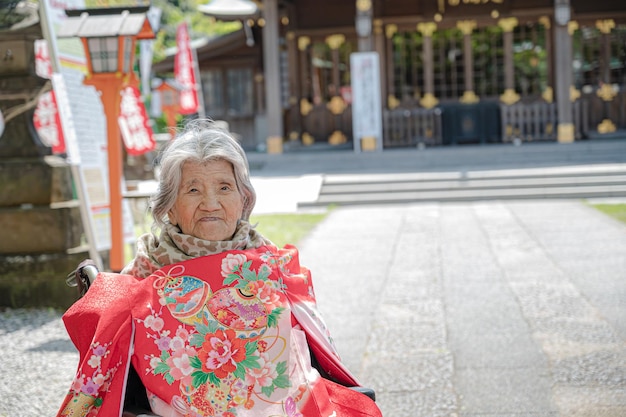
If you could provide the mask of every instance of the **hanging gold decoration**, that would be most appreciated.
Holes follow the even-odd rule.
[[[549,17],[545,15],[539,18],[539,23],[543,25],[545,29],[550,29],[551,27],[551,22]]]
[[[374,32],[377,36],[378,35],[382,34],[382,31],[383,23],[381,19],[374,19],[373,24],[374,28]]]
[[[476,95],[474,91],[470,90],[465,90],[463,96],[458,100],[462,103],[467,104],[471,104],[476,103],[480,101],[478,96]]]
[[[366,12],[370,10],[372,6],[371,0],[357,0],[356,3],[357,10],[361,12]]]
[[[418,23],[416,29],[425,37],[432,37],[432,34],[436,31],[437,27],[436,23],[432,22],[421,22],[423,23]]]
[[[341,131],[337,130],[336,130],[329,136],[328,141],[328,143],[332,145],[339,145],[347,142],[347,139],[345,135]]]
[[[477,26],[477,22],[474,20],[462,20],[457,22],[457,28],[461,31],[463,35],[471,35],[474,30]]]
[[[387,24],[385,28],[385,34],[388,39],[390,39],[396,34],[398,29],[396,24]]]
[[[339,115],[343,113],[346,107],[346,105],[344,101],[341,96],[334,96],[326,105],[328,110],[335,115]]]
[[[612,133],[616,131],[616,127],[614,123],[610,120],[609,119],[605,119],[598,125],[597,129],[600,134]]]
[[[300,112],[302,116],[306,116],[312,111],[313,107],[313,106],[306,98],[302,98],[300,102]]]
[[[500,96],[500,100],[506,105],[510,105],[514,104],[520,100],[520,96],[516,93],[514,89],[506,89],[504,93]]]
[[[570,85],[570,101],[573,102],[574,102],[580,98],[581,94],[579,90],[575,88],[576,87],[572,85],[571,87]]]
[[[614,27],[615,29],[615,24],[614,20],[610,19],[605,19],[607,20],[600,20],[596,21],[596,27],[601,33],[605,34],[609,34]]]
[[[302,135],[302,142],[305,146],[309,146],[313,144],[315,141],[314,137],[310,134],[308,132],[304,132]]]
[[[512,32],[514,28],[518,25],[518,19],[514,17],[511,17],[507,18],[503,18],[498,21],[498,26],[505,32]]]
[[[300,36],[298,39],[298,49],[301,51],[305,51],[311,42],[309,37],[307,36]]]
[[[578,22],[574,21],[570,21],[567,25],[568,32],[570,36],[573,35],[575,31],[579,29],[579,25]]]
[[[327,37],[325,41],[328,46],[333,50],[335,50],[339,48],[345,41],[345,36],[342,34],[335,34]]]
[[[437,98],[431,93],[426,93],[422,99],[421,98],[420,103],[424,108],[429,109],[435,107],[438,103],[439,102]]]
[[[553,91],[552,87],[548,86],[545,89],[542,94],[542,98],[548,103],[552,103],[553,101]]]
[[[387,105],[388,109],[392,110],[398,107],[400,104],[399,100],[393,94],[389,94],[388,97],[387,101]]]
[[[612,101],[616,94],[615,90],[613,88],[610,84],[605,83],[603,83],[600,89],[598,89],[596,93],[598,97],[599,97],[604,101]]]

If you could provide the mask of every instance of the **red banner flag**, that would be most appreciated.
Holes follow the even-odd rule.
[[[126,86],[122,91],[122,96],[120,108],[120,114],[118,118],[118,122],[125,147],[129,155],[137,156],[153,150],[157,147],[154,138],[152,129],[150,126],[145,107],[140,98],[140,93],[138,88],[134,86]]]
[[[34,114],[33,120],[34,126],[44,144],[52,148],[52,154],[63,154],[66,150],[64,136],[54,89],[43,94],[40,98]],[[52,79],[52,69],[46,41],[42,40],[35,40],[35,56],[36,72],[41,78]]]
[[[175,59],[174,68],[175,78],[177,82],[182,88],[180,92],[180,113],[185,115],[197,113],[199,104],[193,58],[188,31],[186,23],[181,23],[177,29],[177,44],[178,50]]]

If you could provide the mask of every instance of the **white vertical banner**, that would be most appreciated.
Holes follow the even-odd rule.
[[[379,57],[377,52],[357,52],[350,55],[351,72],[352,113],[353,131],[353,136],[354,152],[361,152],[361,140],[364,138],[374,138],[376,142],[375,150],[382,150],[383,135],[382,120],[382,108],[380,82]]]

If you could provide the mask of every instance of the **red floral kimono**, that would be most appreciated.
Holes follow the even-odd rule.
[[[70,336],[80,353],[80,360],[75,380],[57,416],[120,416],[123,409],[125,386],[131,363],[138,372],[147,392],[153,412],[163,417],[196,416],[330,417],[353,416],[363,417],[382,416],[375,403],[366,396],[343,386],[358,386],[358,382],[341,364],[317,310],[309,271],[300,266],[296,249],[290,246],[278,251],[274,246],[264,246],[257,249],[224,252],[166,266],[143,280],[128,275],[101,273],[86,295],[72,306],[63,317]],[[322,367],[340,385],[323,378],[310,365],[310,348]]]

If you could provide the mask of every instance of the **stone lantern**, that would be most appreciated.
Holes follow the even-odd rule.
[[[88,248],[81,246],[83,230],[78,201],[73,198],[71,168],[63,158],[51,155],[51,149],[42,143],[34,127],[33,116],[39,96],[51,88],[50,82],[36,75],[34,41],[43,38],[37,1],[0,1],[0,110],[4,119],[4,128],[0,136],[0,289],[0,306],[18,307],[35,306],[67,307],[75,298],[74,293],[65,283],[65,277],[82,260],[88,257]]]

